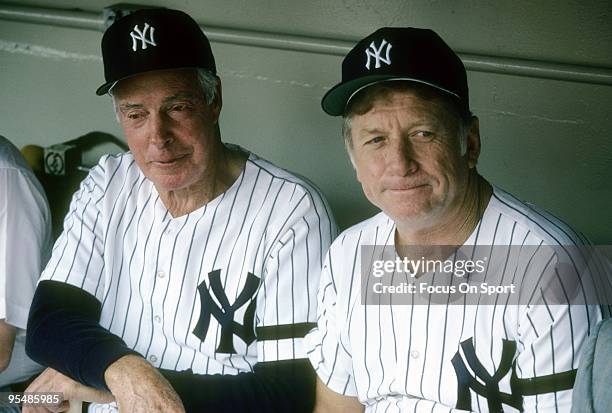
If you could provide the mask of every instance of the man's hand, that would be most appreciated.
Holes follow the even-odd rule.
[[[25,391],[29,393],[32,392],[59,393],[63,393],[64,402],[59,405],[53,406],[23,405],[22,413],[35,413],[64,412],[70,409],[69,400],[75,400],[102,403],[109,403],[114,401],[113,395],[108,392],[88,387],[75,381],[51,368],[48,368],[35,379]]]
[[[365,411],[365,407],[359,401],[356,397],[352,397],[346,396],[336,393],[330,389],[317,377],[316,388],[316,399],[314,413],[362,413]]]
[[[105,381],[117,401],[120,413],[185,413],[181,399],[166,379],[154,367],[141,357],[133,355],[128,355],[122,357],[110,365],[105,372]]]
[[[16,332],[16,328],[13,326],[6,323],[4,319],[0,319],[0,372],[4,371],[8,366],[10,362],[12,354]]]

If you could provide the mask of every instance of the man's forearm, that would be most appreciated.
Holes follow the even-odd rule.
[[[99,325],[100,304],[95,297],[80,289],[67,284],[51,281],[42,281],[37,288],[31,307],[27,330],[26,352],[31,358],[41,364],[53,368],[85,385],[103,390],[108,390],[104,378],[104,372],[109,365],[124,355],[136,353],[127,347],[121,339]]]
[[[256,364],[253,372],[230,375],[204,375],[194,374],[191,370],[179,372],[161,369],[157,370],[141,357],[129,355],[118,360],[109,367],[105,374],[107,383],[119,403],[126,405],[136,403],[157,405],[172,397],[175,391],[181,400],[186,412],[219,412],[223,411],[252,412],[311,412],[314,404],[315,377],[308,360],[291,360]],[[163,399],[158,402],[153,399]]]

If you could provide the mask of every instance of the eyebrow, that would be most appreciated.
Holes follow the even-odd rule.
[[[143,105],[141,104],[129,103],[123,103],[118,105],[120,111],[124,111],[137,108],[137,109],[142,108],[143,108]]]
[[[195,99],[198,97],[194,94],[189,92],[179,92],[174,95],[166,97],[162,100],[162,104],[166,104],[177,100],[186,99]],[[122,111],[133,109],[137,109],[144,108],[144,104],[135,103],[131,103],[122,103],[118,105],[119,109]]]
[[[163,99],[163,103],[165,103],[177,100],[184,99],[196,99],[197,97],[198,96],[190,92],[179,92],[174,95],[170,96],[169,96]]]
[[[384,130],[383,130],[376,128],[373,128],[369,129],[364,129],[360,132],[362,132],[365,134],[377,134],[384,133]]]

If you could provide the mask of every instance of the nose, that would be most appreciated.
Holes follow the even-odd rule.
[[[389,150],[386,159],[387,165],[387,169],[395,175],[400,176],[407,176],[414,173],[418,170],[419,166],[415,156],[415,149],[412,142],[407,138],[399,138],[395,139],[392,139],[392,144],[388,146]]]
[[[151,117],[150,124],[149,139],[151,144],[161,148],[166,146],[173,140],[171,124],[171,120],[169,119],[163,113]]]

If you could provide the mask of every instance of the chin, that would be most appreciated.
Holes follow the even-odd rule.
[[[424,211],[402,210],[393,209],[391,210],[383,211],[396,222],[411,221],[417,220],[426,216],[426,214]]]
[[[151,179],[155,186],[158,190],[169,191],[174,191],[182,189],[187,187],[188,185],[185,180],[180,177],[164,176],[158,176]]]
[[[433,208],[431,206],[429,202],[424,201],[419,203],[412,202],[396,203],[392,203],[388,202],[384,205],[379,206],[383,211],[395,221],[403,221],[424,218],[431,214]]]

